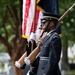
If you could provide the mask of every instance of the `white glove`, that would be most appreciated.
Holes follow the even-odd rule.
[[[19,68],[21,67],[20,63],[17,61],[16,60],[15,65],[18,69]]]
[[[30,65],[30,60],[26,57],[25,56],[24,62],[28,65]]]
[[[36,40],[36,34],[32,32],[30,36],[30,40]]]
[[[26,75],[31,75],[29,74],[30,70],[29,70]]]

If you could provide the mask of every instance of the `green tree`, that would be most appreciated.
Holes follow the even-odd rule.
[[[0,43],[1,43],[5,46],[5,50],[7,51],[11,58],[13,65],[16,75],[22,75],[23,71],[23,70],[16,68],[14,64],[15,62],[16,61],[20,58],[25,51],[26,39],[24,39],[20,36],[22,36],[21,32],[22,34],[22,27],[21,29],[22,25],[22,0],[1,0],[0,3]]]
[[[62,36],[62,43],[63,47],[62,52],[62,68],[67,69],[68,71],[69,67],[68,62],[68,58],[67,55],[68,57],[67,50],[68,52],[68,47],[72,45],[73,43],[74,45],[75,39],[74,40],[75,36],[74,34],[75,32],[75,21],[74,23],[75,19],[75,15],[74,14],[75,10],[74,10],[71,12],[67,15],[66,15],[65,19],[61,22]],[[69,0],[68,1],[64,0],[60,0],[60,13],[63,14],[75,1],[75,0],[71,0],[73,1]]]
[[[23,71],[19,69],[18,69],[14,66],[14,62],[20,58],[21,56],[25,51],[25,45],[27,41],[21,37],[22,30],[21,26],[22,28],[22,0],[1,0],[0,3],[0,43],[5,46],[5,49],[9,54],[13,63],[14,68],[16,75],[22,75],[22,73]],[[69,42],[75,41],[74,37],[75,29],[74,30],[75,26],[74,24],[75,18],[74,12],[71,12],[71,14],[70,12],[62,22],[61,24],[62,32],[63,38],[62,36],[63,46],[63,55],[64,53],[63,58],[63,62],[68,63],[67,53],[67,49],[70,44],[71,46],[71,42],[69,45]],[[69,0],[68,1],[66,0],[59,0],[60,15],[64,13],[75,1],[75,0],[71,0],[73,1]]]

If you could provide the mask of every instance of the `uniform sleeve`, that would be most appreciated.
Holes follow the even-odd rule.
[[[58,66],[58,63],[60,59],[61,51],[61,41],[59,37],[54,37],[51,41],[49,47],[50,50],[49,55],[49,60],[46,67],[44,72],[45,72],[46,75],[53,74],[56,70]]]
[[[31,75],[36,75],[39,63],[39,55],[31,65],[30,74]]]

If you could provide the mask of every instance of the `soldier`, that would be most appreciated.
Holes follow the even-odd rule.
[[[28,74],[26,71],[27,74],[25,75],[36,75],[38,67],[39,61],[39,57],[37,57],[35,61],[30,65],[30,70],[29,68]],[[43,34],[42,33],[43,31],[42,28],[41,24],[39,28],[40,30],[40,36],[41,38]],[[24,74],[25,74],[25,73],[24,72]]]
[[[57,32],[56,31],[56,30],[58,26],[57,25],[59,17],[58,15],[57,17],[57,15],[46,12],[43,13],[43,18],[41,19],[42,27],[45,32],[49,32],[48,33],[42,44],[41,49],[39,56],[40,57],[39,64],[38,68],[37,75],[61,75],[58,64],[60,59],[61,51],[61,40]]]
[[[57,25],[59,17],[58,15],[57,17],[57,15],[46,12],[43,13],[43,18],[41,19],[42,27],[43,31],[48,33],[47,34],[43,39],[42,37],[38,44],[36,49],[26,58],[25,59],[25,63],[27,64],[28,63],[32,64],[34,61],[37,54],[39,53],[38,57],[41,58],[39,60],[38,71],[37,69],[37,74],[33,74],[36,75],[61,75],[58,64],[60,59],[61,51],[61,40],[59,36],[57,31],[56,31],[58,27],[58,23]],[[28,75],[30,75],[29,73]]]
[[[26,51],[19,60],[15,62],[15,65],[17,68],[24,69],[24,71],[23,75],[33,75],[37,73],[38,66],[38,62],[39,58],[38,58],[30,65],[26,65],[24,62],[24,58],[28,56],[31,52],[32,48],[32,43],[33,45],[33,49],[37,48],[36,47],[36,43],[35,40],[36,36],[35,33],[31,33],[30,38],[28,40],[28,44],[26,46]],[[40,30],[40,36],[42,32],[42,30],[41,25],[39,28]],[[27,72],[28,72],[28,73],[27,74]]]

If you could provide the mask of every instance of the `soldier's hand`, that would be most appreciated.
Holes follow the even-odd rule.
[[[40,39],[39,38],[38,46],[41,46],[47,34],[47,33],[46,31]]]
[[[40,51],[40,47],[42,44],[47,34],[48,33],[44,33],[44,34],[39,41],[39,42],[36,48],[31,52],[29,56],[24,59],[24,62],[28,65],[29,65],[35,61],[37,55]]]

